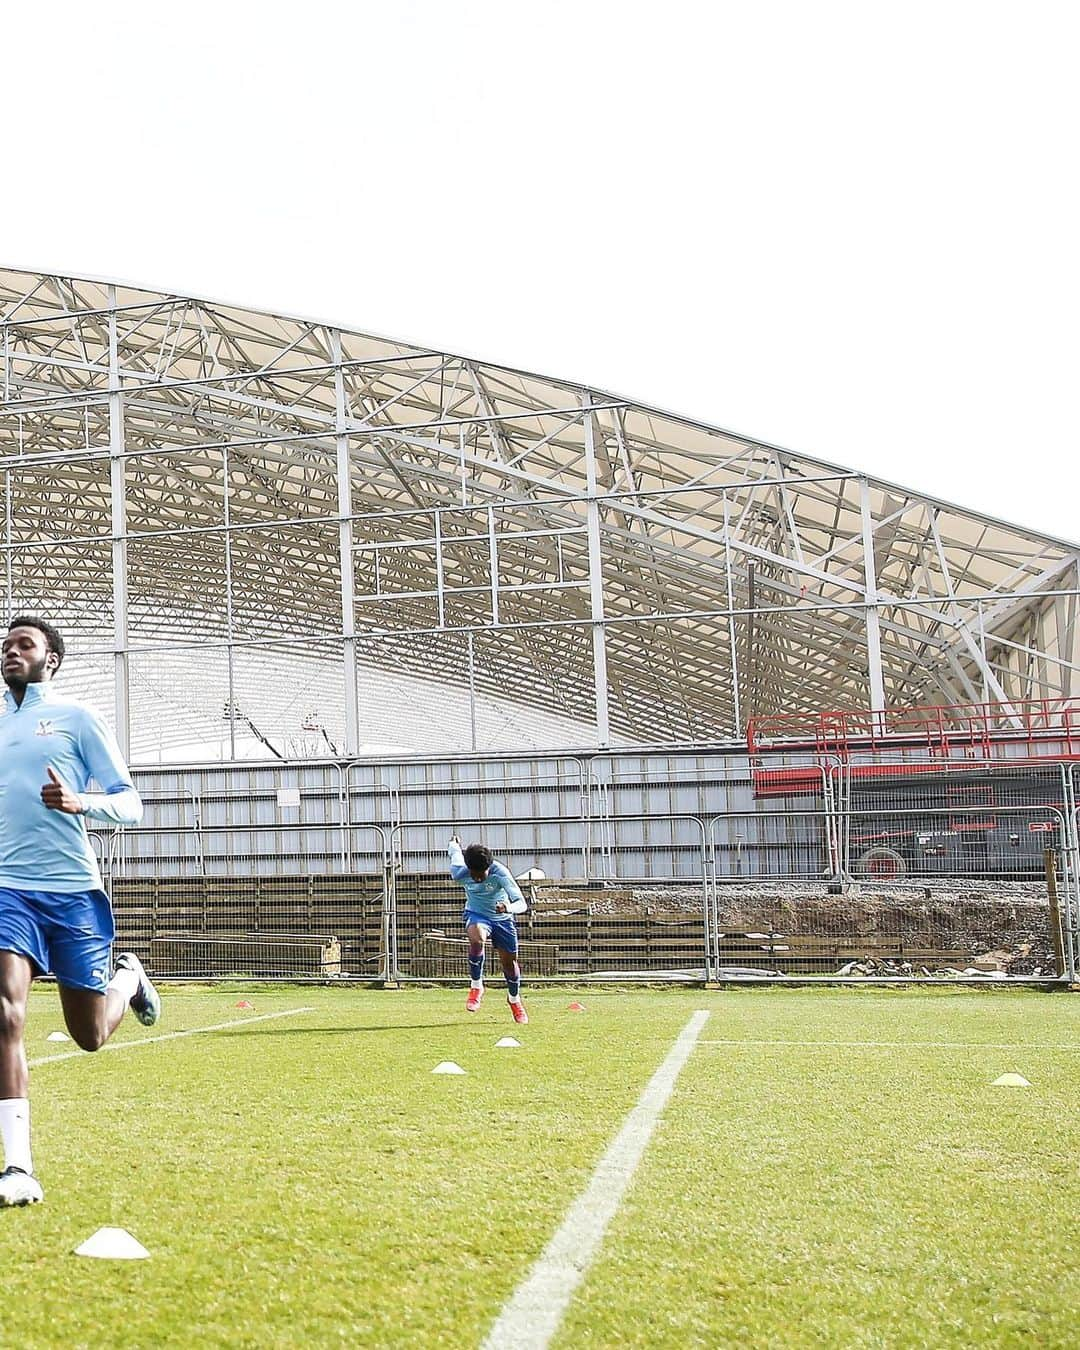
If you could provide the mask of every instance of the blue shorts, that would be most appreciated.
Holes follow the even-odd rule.
[[[112,911],[108,896],[100,889],[71,893],[16,890],[0,887],[0,949],[28,957],[35,967],[35,974],[54,974],[62,986],[104,993],[111,973],[111,946],[115,933]]]
[[[480,926],[490,938],[494,947],[516,955],[518,948],[518,937],[513,915],[487,915],[466,908],[463,915],[463,921],[466,928],[475,924]]]

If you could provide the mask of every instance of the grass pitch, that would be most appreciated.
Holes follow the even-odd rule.
[[[1080,1294],[1080,999],[1010,990],[529,991],[530,1026],[515,1029],[497,988],[474,1017],[455,991],[227,987],[165,989],[165,1022],[151,1034],[126,1019],[122,1041],[231,1022],[225,1029],[41,1065],[32,1071],[35,1160],[47,1192],[44,1206],[0,1213],[4,1342],[29,1346],[477,1346],[589,1178],[600,1156],[695,1007],[712,1012],[596,1261],[574,1297],[556,1346],[1073,1345]],[[127,1228],[152,1251],[149,1262],[77,1259],[71,1249],[104,1224]],[[61,1023],[55,991],[35,991],[26,1041],[32,1060],[71,1049],[45,1040]],[[1011,1069],[1031,1080],[1031,1088],[992,1088],[992,1080]],[[431,1076],[440,1060],[461,1063],[467,1076]],[[496,1039],[515,1034],[521,1050],[495,1049]],[[302,1008],[312,1011],[261,1022],[255,1017]]]

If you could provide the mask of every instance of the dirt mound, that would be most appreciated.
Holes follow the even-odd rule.
[[[852,886],[845,894],[830,894],[826,883],[776,882],[719,886],[716,917],[720,930],[760,932],[841,940],[855,946],[861,938],[878,943],[891,939],[906,947],[964,952],[963,961],[989,956],[1011,974],[1053,973],[1055,964],[1046,888],[1036,883],[935,884],[917,888]],[[695,885],[673,886],[669,883],[604,886],[549,885],[542,889],[544,902],[564,901],[568,906],[587,907],[595,914],[656,915],[700,914],[705,902],[704,888]]]

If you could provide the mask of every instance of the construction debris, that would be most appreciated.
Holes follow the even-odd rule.
[[[894,882],[879,889],[864,881],[857,893],[830,894],[824,880],[800,882],[726,881],[719,883],[711,919],[719,950],[724,951],[723,933],[738,935],[729,952],[731,958],[758,946],[756,957],[779,969],[822,969],[824,963],[800,961],[797,947],[806,950],[808,939],[818,939],[823,949],[832,944],[837,967],[824,967],[834,974],[894,976],[932,975],[949,980],[970,970],[974,976],[1051,976],[1057,973],[1045,883],[982,880],[968,884],[952,879],[902,887]],[[648,914],[659,920],[701,913],[706,900],[701,886],[545,883],[536,888],[543,909],[582,910],[600,916]]]

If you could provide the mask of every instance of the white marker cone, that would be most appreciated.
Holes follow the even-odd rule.
[[[112,1227],[102,1227],[75,1249],[75,1254],[83,1256],[104,1259],[149,1259],[150,1253],[140,1242],[124,1229]]]
[[[1006,1086],[1027,1087],[1031,1086],[1028,1080],[1016,1073],[1009,1072],[1002,1075],[992,1083],[993,1086]]]
[[[520,1048],[521,1043],[512,1037],[504,1037],[496,1042],[496,1048]]]
[[[61,1031],[57,1030],[49,1033],[46,1039],[50,1042],[67,1042],[70,1038],[68,1035]]]
[[[432,1071],[433,1074],[441,1074],[462,1075],[467,1072],[460,1066],[453,1062],[445,1061],[438,1064]]]

